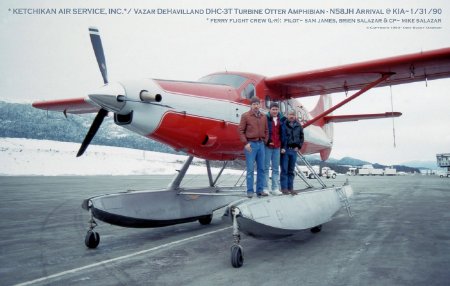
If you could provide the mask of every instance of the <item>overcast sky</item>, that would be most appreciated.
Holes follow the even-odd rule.
[[[272,76],[446,47],[450,47],[450,1],[364,1],[317,1],[240,1],[32,1],[1,1],[0,9],[0,100],[27,102],[87,96],[88,92],[103,84],[88,36],[88,26],[95,26],[100,29],[104,47],[110,81],[129,79],[156,78],[179,80],[195,80],[209,73],[225,70],[251,72],[268,76]],[[392,119],[374,120],[335,124],[334,147],[330,157],[339,158],[347,156],[384,164],[400,163],[415,160],[436,161],[435,153],[450,152],[450,79],[428,82],[428,88],[424,82],[392,87],[394,111],[402,112],[403,116],[395,119],[395,149]],[[348,8],[385,9],[402,8],[406,10],[424,8],[428,15],[377,15],[370,18],[392,17],[396,19],[409,18],[442,19],[439,24],[397,24],[401,27],[430,26],[441,28],[416,30],[409,29],[385,30],[367,29],[372,24],[315,24],[283,23],[284,19],[328,18],[324,16],[267,14],[259,16],[237,15],[233,9],[233,15],[135,15],[134,11],[128,15],[35,15],[13,14],[13,8],[109,8],[146,9],[171,8],[183,9],[210,8],[271,9],[291,9],[308,8],[317,9]],[[370,91],[334,114],[391,112],[391,90],[386,87]],[[281,19],[281,23],[263,24],[246,23],[236,24],[214,24],[207,21],[211,18]],[[368,19],[368,15],[329,16],[330,18]],[[315,105],[316,97],[301,101],[310,109]],[[334,94],[332,100],[336,103],[345,98],[344,94]],[[433,15],[435,9],[441,9],[442,13]]]

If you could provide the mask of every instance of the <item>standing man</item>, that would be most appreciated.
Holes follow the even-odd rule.
[[[265,170],[264,192],[269,191],[269,174],[271,164],[272,166],[271,189],[271,195],[283,195],[280,191],[280,186],[279,181],[280,175],[279,171],[280,165],[280,158],[281,136],[281,127],[282,121],[278,103],[273,102],[270,106],[269,112],[267,113],[268,129],[268,139],[267,143],[265,147]]]
[[[260,111],[260,101],[258,97],[255,96],[250,99],[251,105],[250,110],[242,114],[239,126],[239,132],[241,141],[245,144],[244,151],[246,159],[246,163],[247,175],[246,179],[247,187],[247,196],[252,199],[254,192],[254,163],[256,160],[257,168],[256,193],[258,197],[269,195],[265,192],[263,192],[264,180],[264,145],[267,141],[268,135],[267,119]]]
[[[297,159],[297,153],[301,148],[303,144],[304,140],[304,136],[303,129],[297,119],[295,110],[289,110],[287,119],[282,126],[282,134],[281,138],[282,143],[281,152],[281,179],[280,177],[282,193],[295,195],[298,194],[294,191],[293,184],[295,173],[295,167]]]

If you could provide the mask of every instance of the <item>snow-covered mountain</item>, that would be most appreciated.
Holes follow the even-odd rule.
[[[52,140],[64,142],[73,142],[81,144],[93,121],[95,114],[91,114],[77,115],[69,114],[66,119],[63,113],[49,112],[34,108],[29,104],[11,103],[0,101],[0,137],[21,138],[48,140]],[[92,141],[92,144],[98,145],[124,147],[151,151],[155,151],[169,153],[176,153],[173,149],[160,143],[136,134],[115,124],[112,118],[107,117]]]

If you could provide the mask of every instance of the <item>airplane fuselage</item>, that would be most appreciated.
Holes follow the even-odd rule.
[[[132,131],[170,146],[176,150],[185,152],[196,157],[211,160],[232,160],[243,157],[243,144],[239,138],[238,127],[241,115],[249,110],[249,101],[252,96],[258,96],[262,101],[262,109],[267,113],[272,96],[277,97],[276,92],[267,88],[264,84],[264,77],[252,74],[234,73],[212,74],[203,78],[198,82],[175,81],[155,79],[146,79],[135,81],[126,81],[118,83],[123,87],[124,96],[129,99],[113,109],[106,105],[101,106],[106,109],[116,113],[115,122],[119,125]],[[319,125],[313,125],[305,129],[305,143],[301,151],[306,154],[316,153],[332,147],[332,140]],[[285,112],[287,108],[297,109],[299,120],[305,121],[312,117],[301,105],[297,100],[292,99],[280,102],[281,111]],[[143,90],[153,95],[160,95],[161,100],[157,102],[143,102],[140,96]]]

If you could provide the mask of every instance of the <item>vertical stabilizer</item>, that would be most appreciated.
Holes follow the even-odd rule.
[[[332,107],[332,104],[331,95],[327,94],[325,95],[320,95],[319,99],[316,105],[312,111],[310,113],[313,117],[317,116],[322,113],[326,110]],[[326,122],[323,118],[312,124],[322,128],[327,136],[330,140],[332,143],[333,141],[333,123],[326,123]],[[326,160],[328,159],[331,152],[331,148],[327,148],[320,151],[321,158],[322,160]]]

